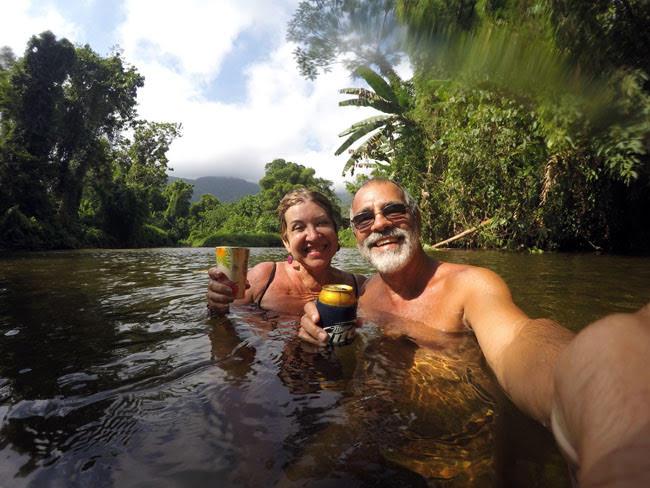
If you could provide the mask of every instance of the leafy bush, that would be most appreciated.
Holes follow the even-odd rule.
[[[341,246],[342,247],[351,248],[355,248],[357,245],[357,243],[351,228],[346,228],[338,230],[338,240]]]
[[[168,232],[153,225],[146,224],[140,228],[136,235],[135,242],[135,247],[164,247],[175,246],[176,242]]]
[[[104,231],[96,227],[87,226],[83,226],[82,235],[82,242],[84,247],[89,248],[108,248],[115,247],[114,242]]]
[[[18,205],[14,205],[8,209],[0,219],[0,248],[13,249],[43,249],[46,238],[42,227],[35,217],[29,218],[22,213]]]

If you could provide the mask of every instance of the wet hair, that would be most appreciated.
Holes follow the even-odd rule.
[[[317,191],[304,188],[298,188],[286,194],[279,203],[277,209],[280,227],[280,234],[283,239],[286,239],[287,228],[287,224],[285,216],[287,210],[296,205],[310,201],[312,201],[322,207],[333,224],[335,231],[338,232],[338,227],[333,206],[329,198],[323,194]]]
[[[390,183],[396,186],[402,191],[404,199],[404,203],[407,207],[412,215],[415,217],[419,216],[420,211],[416,201],[412,196],[402,185],[395,181],[387,178],[373,178],[364,182],[359,188],[356,193],[366,186],[370,184],[377,183]],[[352,219],[354,216],[353,208],[350,205],[350,222],[352,227],[354,228],[354,224],[352,223]]]

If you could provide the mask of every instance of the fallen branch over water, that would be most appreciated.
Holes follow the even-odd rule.
[[[476,226],[466,230],[452,237],[434,244],[430,248],[436,248],[441,247],[449,243],[459,239],[468,235],[483,227],[492,222],[494,218],[490,218],[482,222]]]

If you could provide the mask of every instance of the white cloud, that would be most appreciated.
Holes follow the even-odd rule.
[[[217,69],[224,55],[230,50],[234,38],[241,29],[247,26],[246,17],[240,14],[234,3],[225,2],[175,1],[150,1],[132,0],[126,2],[124,6],[127,20],[120,28],[121,38],[120,45],[135,62],[172,57],[180,63],[181,71],[187,74],[211,74]]]
[[[204,2],[185,2],[181,14],[176,3],[156,2],[154,6],[134,0],[126,6],[127,19],[120,29],[124,38],[119,43],[125,50],[125,54],[145,77],[145,87],[139,92],[140,116],[151,120],[181,122],[183,126],[183,137],[174,142],[169,153],[170,165],[177,176],[194,177],[208,175],[225,175],[241,177],[256,183],[264,174],[264,165],[277,157],[315,168],[318,176],[334,181],[338,188],[343,188],[342,169],[347,156],[334,157],[334,151],[342,143],[336,135],[356,121],[371,114],[368,110],[338,107],[338,89],[352,85],[345,70],[337,67],[312,83],[300,77],[292,52],[294,47],[284,41],[286,24],[295,7],[295,0],[282,6],[276,1],[274,12],[242,7],[254,2],[238,2],[236,9],[211,2],[212,9],[204,9]],[[207,80],[217,75],[221,64],[239,34],[250,28],[269,30],[268,47],[276,46],[263,61],[248,66],[244,72],[246,92],[245,102],[240,103],[226,103],[210,99],[202,90]],[[268,2],[255,2],[269,10]],[[170,63],[168,59],[178,59],[180,63]],[[152,8],[157,14],[151,18]],[[150,46],[148,53],[142,46]]]
[[[248,67],[247,100],[245,104],[226,104],[202,100],[190,100],[189,95],[172,103],[179,109],[176,113],[184,127],[184,137],[173,144],[169,156],[176,175],[190,177],[209,175],[232,175],[256,182],[264,175],[264,164],[276,158],[282,158],[317,169],[317,176],[334,181],[338,188],[343,189],[342,169],[347,156],[334,157],[334,151],[343,142],[336,135],[351,124],[372,114],[368,109],[340,108],[336,105],[341,98],[337,89],[351,85],[345,70],[338,68],[312,82],[301,79],[292,56],[292,46],[285,44],[273,53],[268,61]],[[159,106],[153,96],[150,103]]]
[[[65,15],[71,15],[67,10],[59,12],[39,2],[35,10],[29,1],[7,3],[0,21],[0,45],[9,44],[20,56],[30,35],[48,29],[77,43],[90,42],[83,35],[101,27],[116,37],[111,41],[123,49],[125,58],[145,77],[145,85],[138,93],[139,117],[154,121],[183,123],[183,136],[173,143],[168,156],[175,176],[194,177],[212,175],[235,176],[256,182],[264,175],[264,165],[277,157],[315,168],[317,176],[333,180],[339,189],[344,188],[341,172],[347,156],[333,156],[342,139],[336,136],[353,123],[375,113],[369,109],[340,108],[337,103],[345,97],[338,94],[338,89],[355,85],[341,66],[311,82],[300,77],[292,52],[294,48],[285,41],[286,26],[299,0],[244,0],[235,2],[228,0],[187,0],[183,2],[168,0],[125,0],[122,6],[122,25],[76,25]],[[232,58],[233,48],[241,38],[260,39],[254,61],[236,60],[241,73],[222,73],[224,59]],[[246,92],[235,101],[227,101],[225,92],[216,95],[208,89],[217,79],[221,84],[233,80]]]
[[[67,19],[53,7],[49,5],[38,6],[34,9],[36,3],[29,0],[20,0],[16,1],[3,2],[0,18],[0,46],[10,46],[18,58],[22,56],[31,37],[47,30],[51,30],[58,37],[65,37],[74,42],[82,30],[79,26]]]

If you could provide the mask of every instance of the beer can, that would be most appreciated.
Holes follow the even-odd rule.
[[[316,305],[319,312],[320,318],[318,325],[322,327],[328,334],[328,343],[335,346],[340,346],[348,344],[355,338],[356,314],[357,304],[353,287],[343,284],[331,284],[329,285],[324,285],[316,301]]]

